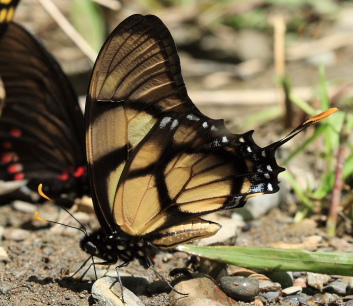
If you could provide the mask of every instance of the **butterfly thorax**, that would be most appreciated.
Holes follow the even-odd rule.
[[[101,228],[88,235],[83,238],[80,243],[81,249],[90,255],[98,257],[104,260],[108,264],[116,264],[119,260],[127,263],[137,259],[145,266],[149,265],[145,258],[151,255],[153,247],[148,241],[140,238],[129,236],[123,236],[115,232],[108,236]]]

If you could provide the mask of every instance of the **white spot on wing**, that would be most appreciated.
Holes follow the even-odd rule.
[[[208,123],[206,122],[205,122],[202,124],[203,128],[207,128],[208,127]]]
[[[166,117],[162,119],[160,123],[160,128],[162,129],[166,127],[166,125],[173,119],[170,117]]]
[[[172,130],[177,127],[179,123],[177,119],[174,119],[171,125],[170,130]]]
[[[250,190],[250,191],[255,193],[264,192],[265,187],[264,183],[262,183],[251,187]]]
[[[267,170],[269,171],[273,171],[272,167],[269,165],[267,165]]]
[[[239,138],[239,142],[243,142],[242,143],[246,141],[243,139],[245,138],[241,137]]]
[[[248,145],[247,150],[250,154],[252,151],[251,147],[249,146]]]
[[[228,143],[229,141],[227,137],[225,136],[223,136],[222,141],[224,143]]]
[[[188,116],[187,114],[187,119],[194,121],[198,121],[201,119],[193,114],[189,114]]]
[[[216,147],[220,147],[221,145],[218,139],[215,139],[212,143],[213,146]]]
[[[266,152],[264,151],[262,151],[262,156],[265,157],[266,157]]]
[[[273,191],[273,187],[272,184],[268,183],[267,187],[268,191]]]
[[[218,131],[218,128],[217,128],[213,125],[211,128],[212,131]]]
[[[270,179],[270,175],[267,173],[264,174],[264,175],[266,179]]]

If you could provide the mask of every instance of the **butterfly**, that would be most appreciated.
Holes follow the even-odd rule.
[[[86,142],[86,151],[93,203],[101,228],[85,236],[81,241],[81,248],[89,254],[101,258],[108,264],[114,264],[120,260],[127,264],[135,258],[147,267],[153,265],[148,256],[155,249],[168,249],[184,243],[214,235],[220,228],[219,224],[200,218],[200,216],[213,212],[241,207],[253,196],[277,192],[279,188],[277,175],[285,169],[278,166],[275,159],[276,149],[309,126],[327,117],[338,109],[331,109],[306,121],[281,140],[263,148],[258,146],[252,139],[253,130],[242,134],[233,134],[228,131],[222,120],[214,120],[202,114],[188,96],[181,72],[180,61],[174,41],[168,29],[157,16],[132,15],[123,21],[110,35],[101,49],[93,69],[85,108]]]
[[[43,183],[46,191],[54,197],[64,193],[77,195],[81,195],[87,192],[88,185],[85,165],[86,161],[84,146],[84,124],[83,115],[78,103],[77,97],[69,81],[57,62],[41,43],[21,26],[13,22],[5,23],[13,8],[11,0],[6,6],[0,2],[1,14],[0,19],[3,31],[0,40],[0,74],[5,92],[4,99],[4,105],[0,119],[0,179],[5,181],[18,180],[28,180],[28,186],[36,191],[38,183]]]

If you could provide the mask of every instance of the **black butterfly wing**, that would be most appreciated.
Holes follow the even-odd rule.
[[[168,248],[190,240],[210,236],[220,229],[218,225],[198,217],[210,212],[242,206],[252,196],[277,192],[279,188],[277,174],[285,169],[277,165],[274,154],[278,147],[318,119],[307,121],[282,140],[264,148],[257,146],[252,139],[252,131],[238,135],[229,132],[222,121],[209,118],[202,114],[189,99],[182,79],[179,60],[173,40],[168,30],[157,17],[134,15],[125,20],[109,37],[98,58],[93,73],[86,108],[86,123],[88,127],[86,137],[87,153],[95,207],[100,223],[107,233],[118,232],[134,237],[146,237],[160,248]]]
[[[83,174],[83,167],[85,163],[83,116],[78,104],[77,98],[67,78],[58,64],[37,39],[20,26],[11,22],[0,40],[0,72],[6,93],[5,104],[0,121],[0,178],[4,180],[12,180],[29,179],[35,185],[39,182],[51,186],[48,190],[60,192],[62,188],[70,188],[70,184]]]

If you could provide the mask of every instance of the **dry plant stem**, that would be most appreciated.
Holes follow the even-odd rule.
[[[96,61],[97,54],[89,44],[83,38],[70,23],[51,0],[38,0],[41,4],[47,11],[57,23],[61,28],[68,36],[80,49],[91,61],[93,63]]]
[[[92,0],[95,2],[112,10],[119,10],[121,7],[121,3],[117,0]]]
[[[328,236],[335,236],[336,233],[337,219],[343,184],[343,174],[344,158],[344,154],[345,144],[347,137],[346,132],[345,134],[347,117],[346,115],[340,134],[340,145],[338,151],[337,157],[337,161],[335,173],[335,179],[334,184],[329,211],[329,215],[327,220],[326,229]]]
[[[270,21],[272,23],[274,30],[274,55],[275,67],[276,75],[281,78],[285,82],[284,77],[285,79],[285,40],[286,26],[284,16],[278,15],[271,18]],[[285,127],[290,127],[292,124],[292,120],[293,114],[291,102],[289,98],[289,87],[283,85],[282,88],[278,90],[280,93],[280,102],[283,106],[284,118]]]

